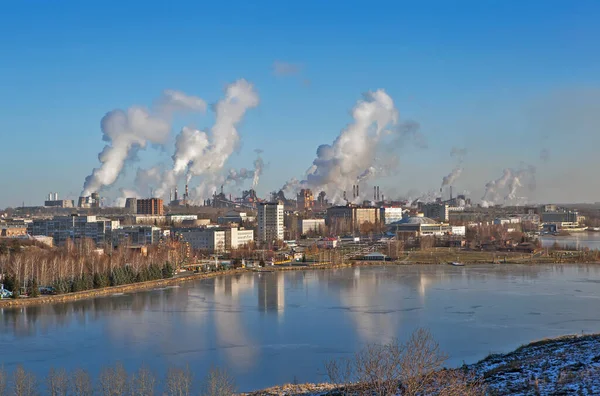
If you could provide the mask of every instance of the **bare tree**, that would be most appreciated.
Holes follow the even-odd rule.
[[[69,389],[69,381],[67,373],[63,368],[56,370],[54,368],[50,368],[48,375],[46,379],[46,383],[48,394],[52,396],[67,396]]]
[[[186,366],[185,369],[177,368],[169,368],[166,379],[166,385],[167,395],[172,396],[188,396],[191,394],[192,382],[192,375],[190,371],[188,366]]]
[[[234,380],[233,379],[226,370],[215,367],[210,369],[210,371],[204,381],[202,395],[205,396],[229,396],[234,394],[235,390]]]
[[[132,392],[131,392],[133,396],[150,396],[154,395],[154,389],[156,381],[156,378],[152,372],[149,368],[143,365],[137,372],[132,375]]]
[[[36,394],[37,386],[37,382],[35,377],[32,373],[28,372],[20,365],[18,365],[13,374],[13,392],[15,396],[33,396]]]
[[[344,396],[352,394],[353,367],[353,361],[348,358],[344,358],[337,360],[333,359],[325,363],[325,369],[330,382],[340,387],[339,391]]]
[[[448,357],[440,350],[439,345],[428,330],[420,328],[413,333],[406,344],[403,353],[400,366],[403,394],[408,395],[414,395],[426,393],[428,387],[433,381],[436,374],[443,366]]]
[[[93,396],[93,388],[89,374],[85,370],[81,369],[77,369],[73,373],[71,377],[71,391],[74,396]]]
[[[123,396],[129,394],[129,386],[128,375],[125,369],[121,363],[118,361],[114,367],[107,367],[102,370],[99,380],[100,382],[100,390],[103,396]]]
[[[7,376],[3,366],[0,366],[0,396],[5,396],[7,393],[6,388],[7,390]]]
[[[396,393],[399,387],[402,353],[403,355],[403,346],[395,340],[388,344],[382,345],[373,344],[369,345],[355,355],[355,370],[358,382],[363,386],[366,393],[373,392],[379,395],[392,395]]]

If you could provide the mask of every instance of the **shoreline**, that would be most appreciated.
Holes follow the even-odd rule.
[[[205,273],[197,273],[169,278],[109,287],[57,295],[46,295],[34,298],[0,299],[0,309],[62,303],[100,297],[120,293],[134,292],[179,284],[186,282],[225,276],[249,273],[319,270],[327,270],[356,267],[385,266],[424,265],[447,265],[447,262],[432,262],[415,260],[407,261],[400,260],[394,261],[364,261],[356,260],[351,262],[340,264],[323,264],[288,266],[273,266],[249,269],[235,269]],[[577,263],[542,261],[522,261],[510,259],[504,262],[488,260],[480,260],[464,261],[465,267],[484,264],[497,265],[526,264],[524,265],[576,265],[585,264],[589,265],[600,264],[599,262],[585,262]]]
[[[483,380],[489,394],[517,395],[530,394],[576,394],[589,395],[598,394],[600,387],[600,357],[595,355],[600,348],[600,333],[579,335],[572,334],[532,341],[506,353],[492,354],[475,363],[447,369],[454,371],[460,371],[472,373]],[[340,384],[325,383],[283,384],[255,391],[238,393],[237,396],[322,396],[333,394],[340,389]]]

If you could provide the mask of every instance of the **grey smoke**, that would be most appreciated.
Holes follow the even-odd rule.
[[[251,179],[252,181],[252,189],[256,189],[261,175],[262,175],[264,167],[264,161],[261,156],[262,150],[258,149],[254,151],[257,153],[257,158],[253,161],[254,166],[254,170],[249,170],[245,168],[241,168],[240,170],[230,169],[225,181],[227,183],[234,183],[238,185],[242,184],[243,181]]]
[[[485,192],[481,203],[483,207],[488,207],[496,204],[515,200],[518,198],[517,193],[518,189],[523,186],[525,179],[529,179],[528,187],[531,189],[535,189],[535,175],[536,169],[532,166],[522,166],[522,167],[518,169],[507,168],[503,170],[503,175],[499,178],[488,182],[485,186]]]
[[[465,156],[467,155],[468,151],[466,148],[462,148],[452,147],[450,154],[452,158],[456,158],[461,164],[463,161]]]
[[[127,160],[135,157],[138,151],[145,148],[148,144],[164,144],[170,132],[171,126],[171,118],[174,113],[182,111],[197,112],[203,112],[206,108],[206,103],[200,98],[187,95],[180,91],[166,90],[161,96],[152,110],[139,106],[133,106],[125,110],[117,109],[107,113],[101,120],[102,139],[107,143],[98,156],[101,165],[93,170],[91,174],[86,178],[81,196],[88,196],[92,193],[113,184],[121,173]]]

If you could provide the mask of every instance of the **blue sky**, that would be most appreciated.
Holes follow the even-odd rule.
[[[383,88],[392,96],[402,117],[419,121],[429,146],[424,150],[408,144],[398,152],[400,167],[395,174],[380,181],[391,197],[412,190],[435,190],[455,164],[449,153],[452,146],[468,148],[464,171],[455,188],[470,191],[476,201],[482,195],[485,182],[502,176],[502,169],[525,163],[536,166],[536,190],[522,191],[532,199],[548,201],[600,201],[599,190],[592,182],[600,121],[600,52],[598,48],[600,3],[593,1],[374,1],[365,1],[242,2],[150,2],[22,1],[3,4],[0,20],[0,132],[2,139],[0,207],[41,204],[46,193],[56,190],[62,196],[79,194],[85,177],[98,165],[97,154],[104,148],[99,120],[108,111],[137,104],[150,105],[163,89],[179,89],[213,103],[220,99],[225,85],[241,77],[255,84],[262,103],[250,111],[239,130],[243,145],[229,160],[230,167],[251,167],[255,148],[261,148],[268,165],[258,190],[261,195],[278,188],[291,177],[300,178],[313,161],[318,144],[331,143],[350,119],[349,111],[364,91]],[[178,120],[165,150],[147,149],[106,195],[117,195],[117,189],[130,183],[137,167],[169,162],[175,134],[185,122],[201,128],[211,126],[211,114]],[[278,77],[272,72],[275,60],[301,66],[299,74]],[[539,160],[543,148],[550,152],[549,161]]]

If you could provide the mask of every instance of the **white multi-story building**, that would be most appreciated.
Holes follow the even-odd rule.
[[[184,241],[188,242],[193,249],[206,250],[213,252],[223,252],[226,248],[226,232],[224,229],[212,228],[185,228],[176,230],[177,234],[181,235]]]
[[[265,243],[269,243],[278,240],[284,240],[284,205],[280,202],[270,202],[268,203],[261,203],[258,208],[258,214],[257,219],[258,241]]]
[[[248,244],[254,240],[254,231],[242,228],[232,227],[220,228],[222,227],[203,227],[201,228],[182,228],[175,231],[178,234],[195,249],[208,250],[212,252],[221,252],[232,249],[236,249]]]
[[[226,242],[225,240],[226,249],[236,249],[248,244],[254,241],[254,230],[234,227],[224,229],[226,232]]]
[[[299,224],[300,234],[305,235],[309,233],[309,232],[320,233],[324,232],[325,228],[325,219],[300,219]]]
[[[381,213],[380,217],[386,225],[398,221],[402,220],[404,211],[402,207],[393,207],[389,206],[387,207],[381,207],[380,209]]]

